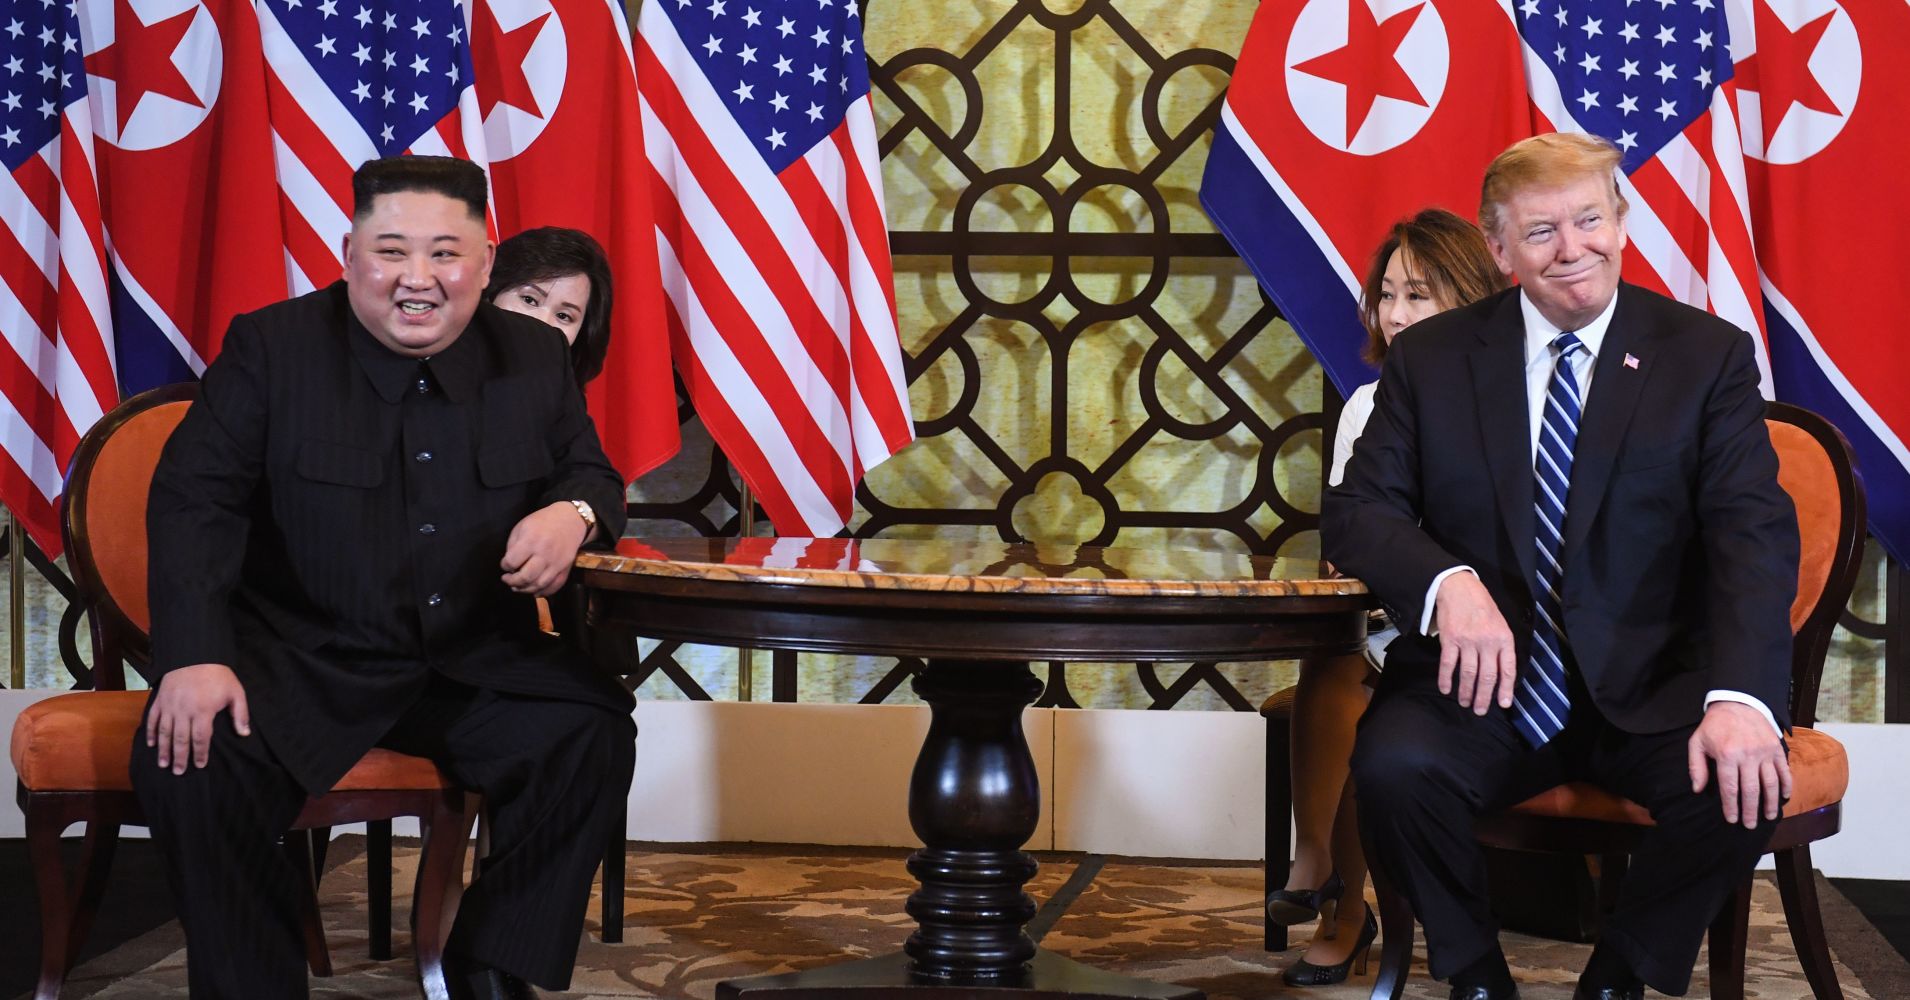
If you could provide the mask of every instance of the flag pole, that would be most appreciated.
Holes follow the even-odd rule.
[[[9,614],[9,646],[11,687],[17,691],[26,687],[25,667],[24,598],[24,581],[25,553],[21,531],[21,522],[11,509],[6,508],[6,525],[8,542]]]
[[[739,670],[737,682],[737,699],[741,702],[753,701],[753,649],[743,646],[739,651]],[[754,531],[754,506],[753,497],[747,482],[742,482],[739,491],[740,519],[740,537],[751,537]]]

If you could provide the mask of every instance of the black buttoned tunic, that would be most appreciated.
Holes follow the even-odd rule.
[[[505,540],[520,518],[555,501],[584,500],[600,517],[599,540],[617,538],[625,522],[622,479],[605,457],[568,363],[565,342],[551,327],[484,304],[453,346],[422,362],[388,351],[356,320],[342,283],[236,318],[192,408],[166,447],[152,487],[148,518],[154,668],[159,672],[209,661],[231,665],[245,687],[255,729],[298,782],[311,793],[327,789],[417,701],[433,673],[485,689],[591,703],[628,712],[631,695],[567,645],[539,631],[532,597],[511,592],[501,581]]]

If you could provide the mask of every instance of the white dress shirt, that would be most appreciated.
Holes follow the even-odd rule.
[[[1539,433],[1551,379],[1557,365],[1557,355],[1550,345],[1563,331],[1544,317],[1522,290],[1519,297],[1525,331],[1524,346],[1525,369],[1532,463],[1536,464]],[[1615,296],[1601,313],[1576,333],[1585,350],[1575,353],[1570,362],[1585,406],[1589,407],[1596,362],[1616,306]],[[1440,584],[1455,572],[1475,572],[1470,566],[1459,565],[1450,568],[1435,576],[1428,590],[1420,623],[1420,631],[1427,636],[1436,636],[1435,603]],[[1760,700],[1746,693],[1715,688],[1706,694],[1705,708],[1718,701],[1738,702],[1754,708],[1782,735],[1769,708]]]
[[[1371,382],[1357,387],[1348,395],[1343,405],[1337,425],[1328,485],[1337,487],[1343,479],[1345,469],[1355,443],[1360,436],[1374,408],[1377,382]]]

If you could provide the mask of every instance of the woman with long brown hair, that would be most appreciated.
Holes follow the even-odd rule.
[[[1355,806],[1347,781],[1356,725],[1370,697],[1368,675],[1382,664],[1385,646],[1399,633],[1382,619],[1373,624],[1365,653],[1303,660],[1293,708],[1291,763],[1295,824],[1295,855],[1286,887],[1269,895],[1268,920],[1288,927],[1321,917],[1306,954],[1283,974],[1283,981],[1296,987],[1343,982],[1356,958],[1362,961],[1377,932],[1377,922],[1363,900],[1366,866],[1360,844]],[[1396,336],[1427,316],[1481,299],[1504,288],[1507,281],[1492,259],[1482,234],[1471,222],[1443,209],[1429,208],[1393,225],[1375,253],[1362,286],[1361,315],[1368,336],[1364,356],[1378,366]],[[1356,388],[1346,399],[1335,435],[1329,484],[1338,484],[1355,443],[1373,409],[1377,381]]]

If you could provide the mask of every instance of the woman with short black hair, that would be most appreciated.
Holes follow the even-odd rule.
[[[542,320],[562,332],[570,345],[571,365],[580,387],[601,372],[608,347],[612,301],[611,269],[601,245],[588,234],[572,228],[540,227],[518,233],[498,245],[490,280],[483,297],[497,306]]]

